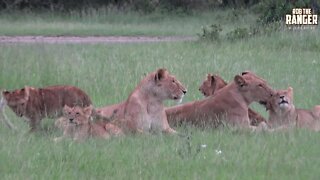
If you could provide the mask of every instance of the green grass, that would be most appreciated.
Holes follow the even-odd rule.
[[[157,135],[116,138],[106,141],[93,139],[83,143],[76,143],[69,140],[55,143],[51,140],[62,133],[52,128],[53,120],[43,121],[43,128],[49,130],[27,135],[28,125],[6,108],[6,113],[21,132],[12,132],[1,124],[0,129],[0,169],[1,179],[196,179],[317,179],[320,175],[318,168],[320,164],[319,153],[320,146],[318,133],[300,130],[290,132],[264,133],[259,134],[225,129],[203,131],[192,128],[178,128],[178,131],[189,135],[191,139],[174,136]],[[75,85],[83,89],[91,96],[96,107],[116,103],[125,99],[144,75],[161,67],[165,67],[181,81],[189,90],[183,102],[203,98],[197,89],[207,73],[217,73],[230,82],[236,74],[246,70],[250,70],[265,78],[274,89],[286,89],[290,84],[294,89],[295,103],[297,108],[309,108],[320,103],[319,89],[320,59],[319,61],[320,43],[319,30],[305,30],[293,32],[287,31],[274,33],[269,36],[259,36],[243,41],[228,42],[224,40],[220,43],[186,42],[128,44],[0,44],[0,89],[17,89],[26,85],[39,87],[56,84],[66,84]],[[265,110],[260,106],[254,105],[255,109],[267,117]],[[191,33],[190,29],[185,29],[185,34]],[[222,154],[217,154],[215,150],[221,150]],[[173,105],[171,101],[166,105]],[[205,144],[207,148],[200,148]]]
[[[175,15],[174,16],[162,13],[142,14],[130,11],[126,13],[111,9],[102,8],[98,10],[90,10],[79,12],[71,12],[67,14],[45,13],[19,12],[6,14],[6,13],[0,14],[0,35],[6,35],[10,36],[19,35],[48,35],[52,36],[57,35],[97,36],[109,35],[149,35],[154,36],[177,35],[194,36],[200,32],[201,26],[220,23],[222,25],[227,29],[239,26],[245,26],[255,21],[255,17],[243,11],[220,10],[218,9],[209,12]],[[243,17],[237,16],[239,12]]]

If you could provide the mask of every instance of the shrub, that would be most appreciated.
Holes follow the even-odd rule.
[[[213,24],[209,26],[202,27],[202,32],[199,34],[198,35],[201,40],[216,41],[220,41],[220,33],[222,30],[222,28],[220,24]]]
[[[236,28],[236,29],[226,34],[227,39],[231,40],[234,41],[232,40],[243,39],[247,39],[251,34],[248,29],[249,28]]]
[[[2,1],[0,0],[0,10],[20,10],[25,9],[29,10],[40,9],[49,9],[53,11],[61,11],[80,10],[88,8],[100,8],[103,6],[114,6],[120,8],[129,8],[138,11],[148,13],[157,10],[174,11],[179,10],[177,11],[187,12],[196,9],[208,8],[215,7],[221,4],[221,0],[166,0],[6,0]]]
[[[267,24],[260,24],[254,25],[250,27],[250,34],[251,36],[262,35],[269,35],[274,32],[281,30],[281,29],[283,26],[283,22],[278,21],[276,22],[275,22]]]

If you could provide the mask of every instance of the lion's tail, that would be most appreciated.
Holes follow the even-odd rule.
[[[16,130],[17,129],[11,122],[6,115],[4,111],[4,108],[6,104],[6,100],[2,97],[1,96],[0,105],[0,119],[2,119],[2,120],[6,126],[13,130]]]

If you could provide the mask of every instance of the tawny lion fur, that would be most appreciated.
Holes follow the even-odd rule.
[[[127,100],[123,104],[123,109],[119,109],[120,114],[114,118],[117,119],[112,123],[118,126],[126,133],[141,133],[156,132],[173,133],[177,133],[169,126],[165,112],[163,101],[168,99],[177,100],[181,100],[186,92],[185,87],[172,75],[165,69],[158,69],[158,70],[146,76],[129,96]]]
[[[184,122],[192,124],[199,127],[216,127],[221,124],[220,120],[224,120],[227,124],[239,127],[245,127],[254,128],[250,126],[250,121],[248,115],[248,106],[255,101],[265,104],[268,99],[272,96],[274,92],[271,87],[267,85],[266,81],[262,79],[253,73],[249,72],[245,72],[240,75],[236,75],[233,82],[229,84],[217,92],[214,96],[210,96],[202,100],[187,103],[182,105],[171,107],[166,109],[167,116],[169,122],[178,123],[182,123]]]
[[[320,131],[320,105],[315,106],[312,110],[298,109],[294,107],[293,100],[293,90],[290,86],[287,90],[278,90],[275,95],[275,96],[271,98],[269,102],[267,103],[267,107],[269,111],[269,120],[268,124],[270,125],[272,129],[278,130],[285,129],[293,127],[304,128],[316,131]]]
[[[111,125],[108,123],[98,123],[93,121],[92,118],[93,108],[94,107],[90,106],[83,108],[78,106],[74,107],[70,107],[66,105],[65,105],[63,109],[64,116],[58,120],[64,122],[65,125],[63,127],[64,131],[62,136],[54,139],[55,141],[59,141],[65,138],[69,137],[76,141],[82,141],[91,137],[96,137],[100,138],[107,139],[112,135],[114,136],[122,134],[122,132],[118,127]]]
[[[216,75],[208,74],[206,78],[203,82],[199,88],[199,91],[206,97],[214,95],[217,91],[221,89],[227,85],[227,82],[223,80],[220,76]],[[251,125],[256,126],[260,124],[262,122],[267,122],[264,117],[250,108],[249,107],[248,112],[250,123]]]
[[[62,116],[62,110],[65,105],[71,106],[76,106],[85,107],[91,105],[91,101],[89,97],[85,92],[78,88],[73,86],[52,86],[41,88],[27,87],[20,89],[12,91],[3,91],[2,93],[5,103],[14,111],[17,116],[27,118],[32,131],[36,130],[40,123],[43,118],[56,118]]]

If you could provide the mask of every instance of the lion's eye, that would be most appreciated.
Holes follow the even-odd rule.
[[[175,83],[175,80],[172,80],[173,83]]]
[[[257,85],[262,88],[264,86],[261,84]]]
[[[78,112],[76,112],[76,115],[80,115],[80,113]]]

